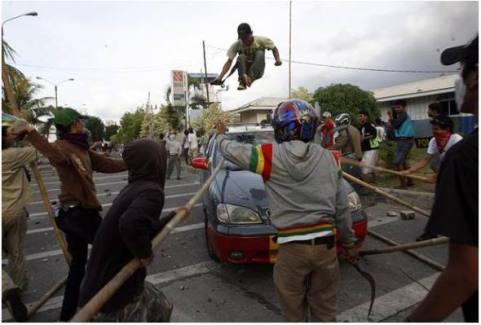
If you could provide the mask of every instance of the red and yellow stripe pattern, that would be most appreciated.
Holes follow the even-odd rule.
[[[331,231],[335,234],[336,229],[334,225],[330,223],[326,223],[324,222],[319,224],[300,226],[290,227],[286,228],[278,229],[278,237],[284,237],[304,235],[326,231]]]
[[[265,183],[270,180],[272,169],[272,154],[273,156],[272,144],[261,144],[252,147],[252,151],[251,153],[249,169],[253,172],[261,175]]]

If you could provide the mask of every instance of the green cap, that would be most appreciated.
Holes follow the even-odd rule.
[[[88,119],[88,116],[86,116],[82,115],[75,110],[70,108],[64,108],[57,110],[54,114],[54,124],[59,125],[61,125],[67,127],[73,124],[76,120],[81,119]]]

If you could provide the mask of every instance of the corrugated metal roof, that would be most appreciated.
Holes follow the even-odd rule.
[[[240,113],[245,111],[262,110],[271,110],[275,108],[282,101],[286,99],[287,98],[271,97],[261,97],[241,106],[240,107],[230,111],[232,113]]]
[[[383,88],[372,90],[377,101],[382,102],[400,99],[411,98],[446,93],[454,91],[454,82],[460,76],[457,74],[453,74],[434,78],[426,79]]]

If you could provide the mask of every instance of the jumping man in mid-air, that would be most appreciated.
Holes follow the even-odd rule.
[[[226,61],[220,74],[212,83],[214,85],[221,85],[223,82],[223,78],[229,70],[235,57],[238,53],[237,61],[231,73],[237,69],[239,77],[239,83],[238,90],[244,90],[248,87],[250,87],[255,80],[259,79],[263,76],[265,68],[265,49],[272,50],[275,60],[275,65],[280,66],[282,62],[277,48],[271,39],[261,36],[254,36],[250,26],[246,23],[242,23],[237,27],[238,40],[230,46],[227,52],[228,60]]]

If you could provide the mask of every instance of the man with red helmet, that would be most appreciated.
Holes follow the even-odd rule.
[[[336,229],[340,231],[342,244],[350,258],[355,258],[356,252],[355,237],[351,228],[352,223],[339,167],[330,151],[323,148],[312,141],[318,126],[319,117],[310,104],[302,100],[292,99],[280,103],[274,112],[273,123],[276,143],[255,145],[238,143],[227,139],[224,135],[225,125],[219,123],[217,127],[219,149],[223,156],[242,168],[262,175],[269,200],[272,224],[277,228],[279,249],[273,275],[276,291],[280,300],[284,321],[307,322],[307,307],[309,308],[312,321],[336,321],[336,295],[340,276],[335,245],[335,237]],[[307,278],[310,284],[307,289],[306,282]]]

